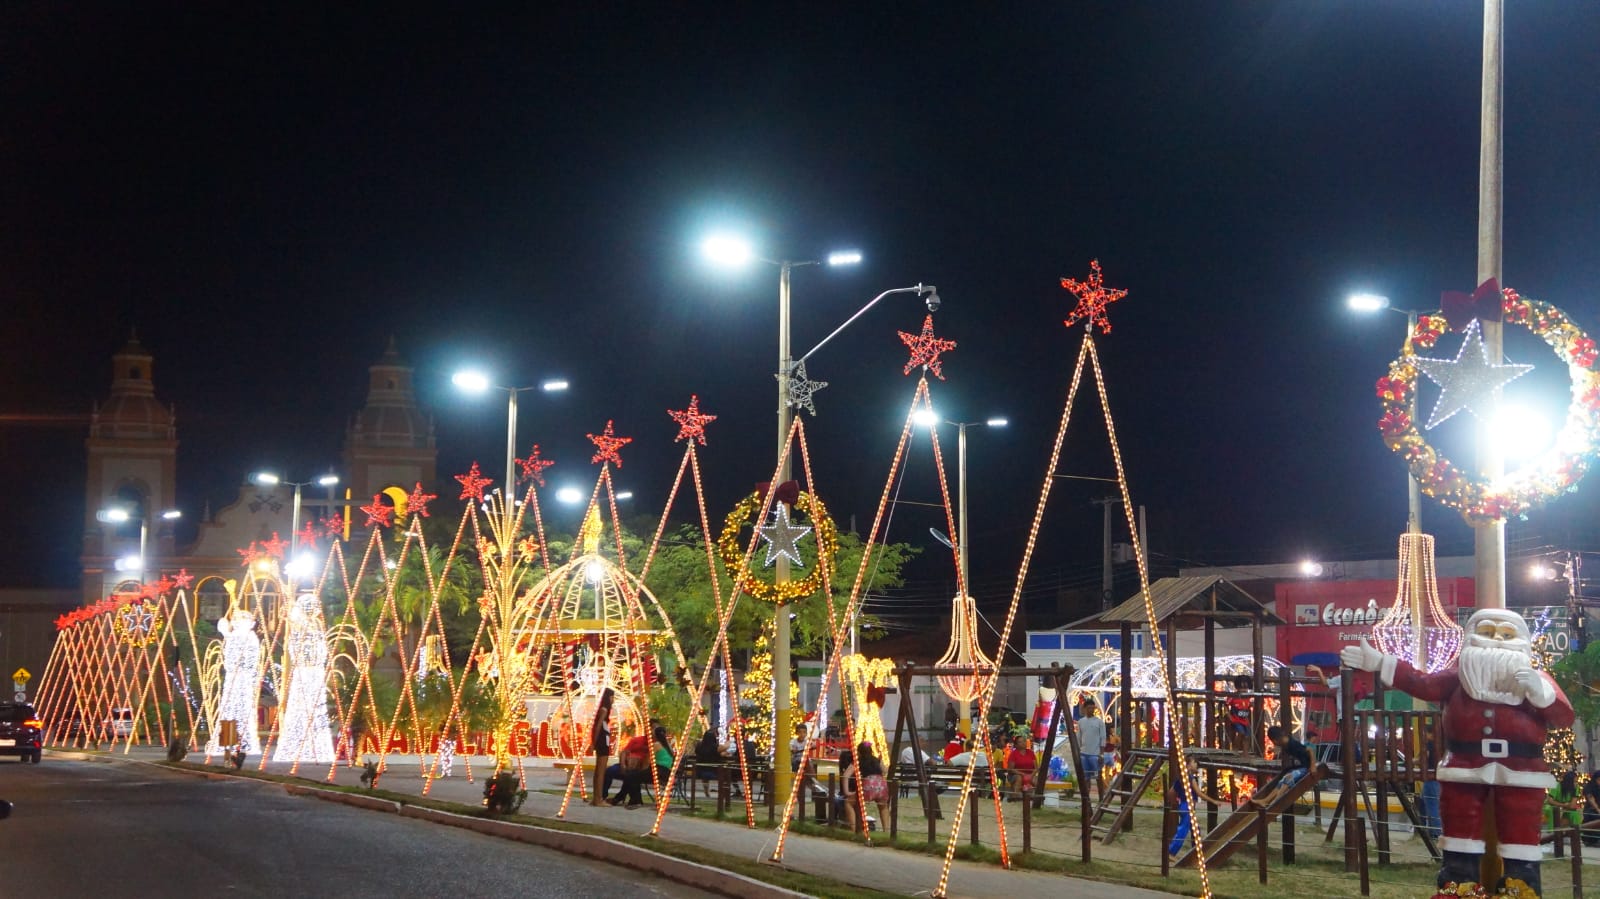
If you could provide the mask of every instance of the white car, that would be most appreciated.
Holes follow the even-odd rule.
[[[128,737],[132,733],[134,726],[134,716],[132,708],[113,708],[106,722],[107,730],[116,738]]]

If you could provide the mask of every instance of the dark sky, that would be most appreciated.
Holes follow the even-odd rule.
[[[1354,318],[1341,300],[1360,287],[1430,310],[1440,291],[1474,284],[1481,12],[1476,3],[738,4],[530,4],[521,12],[371,9],[14,3],[0,10],[0,209],[0,414],[84,413],[109,385],[109,356],[134,326],[155,356],[159,396],[178,405],[181,505],[224,504],[247,471],[267,464],[309,474],[337,462],[346,419],[361,406],[366,368],[395,334],[438,418],[441,475],[502,464],[503,408],[454,396],[447,373],[473,358],[519,384],[563,374],[574,390],[525,403],[521,444],[544,443],[556,483],[593,483],[586,434],[614,418],[629,445],[621,478],[642,511],[659,509],[681,451],[665,413],[697,391],[716,421],[706,457],[716,516],[771,469],[777,277],[769,268],[732,276],[701,264],[695,245],[713,227],[743,228],[770,255],[809,259],[839,245],[861,248],[867,261],[852,271],[805,269],[795,275],[795,347],[802,352],[878,291],[927,281],[944,296],[936,330],[957,340],[934,398],[949,418],[1011,417],[1009,430],[972,435],[973,566],[990,592],[1005,592],[1018,560],[1080,336],[1060,326],[1072,303],[1057,281],[1100,258],[1109,284],[1129,289],[1100,345],[1136,500],[1150,506],[1152,547],[1164,558],[1227,562],[1390,554],[1404,518],[1404,471],[1379,441],[1372,387],[1402,337],[1399,317]],[[1505,282],[1599,328],[1600,5],[1515,4],[1506,21]],[[867,526],[913,386],[895,330],[920,326],[922,304],[900,296],[884,302],[813,359],[821,416],[808,422],[819,487],[838,518]],[[11,484],[0,583],[72,583],[82,509],[82,429],[0,424],[0,462]],[[1055,495],[1037,570],[1053,582],[1097,581],[1102,485],[1068,480]],[[1111,474],[1096,406],[1076,418],[1063,472]],[[888,536],[929,546],[927,512],[903,506]],[[1451,513],[1430,502],[1424,516],[1449,547],[1467,534]],[[937,498],[925,463],[907,476],[903,498]],[[1582,496],[1544,520],[1588,520]],[[1508,339],[1508,353],[1540,363],[1538,345]]]

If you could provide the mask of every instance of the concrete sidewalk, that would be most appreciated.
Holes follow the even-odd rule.
[[[783,867],[851,884],[904,895],[926,895],[937,887],[943,858],[847,841],[791,833],[785,840]],[[946,892],[953,897],[1006,897],[1010,899],[1100,899],[1110,890],[1127,899],[1168,899],[1172,894],[1062,875],[1003,869],[990,865],[957,861],[952,868]],[[751,830],[740,821],[720,821],[668,813],[658,838],[762,862],[770,859],[777,837],[775,826],[767,826],[765,806],[757,806],[757,827]],[[625,834],[647,834],[655,818],[653,805],[634,810],[608,806],[594,807],[581,801],[575,790],[564,819]],[[556,819],[563,797],[546,792],[565,788],[566,771],[544,767],[529,767],[525,771],[529,793],[521,814]],[[484,777],[493,766],[474,762],[474,781],[468,782],[463,761],[457,758],[453,777],[434,780],[429,798],[481,807]],[[378,788],[396,793],[421,795],[425,782],[416,756],[390,756]],[[328,765],[301,765],[297,775],[313,783],[326,783]],[[334,783],[360,787],[361,768],[338,767]],[[136,748],[125,757],[146,761],[162,761],[164,753]],[[288,776],[290,765],[268,762],[265,772]],[[247,770],[261,770],[258,757],[247,761]],[[734,806],[734,815],[742,816],[743,804]]]

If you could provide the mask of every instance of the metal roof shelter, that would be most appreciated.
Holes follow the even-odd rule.
[[[1264,626],[1287,624],[1283,619],[1236,584],[1218,575],[1163,578],[1149,585],[1149,596],[1161,634],[1169,683],[1177,684],[1176,644],[1178,630],[1204,628],[1204,655],[1206,667],[1205,696],[1208,706],[1215,698],[1215,628],[1251,627],[1253,667],[1257,691],[1262,687]],[[1112,609],[1068,624],[1066,630],[1097,630],[1119,625],[1122,637],[1122,710],[1132,709],[1132,636],[1134,629],[1151,627],[1142,590]],[[1122,745],[1132,746],[1132,715],[1119,714]],[[1260,703],[1257,699],[1256,718],[1260,718]]]

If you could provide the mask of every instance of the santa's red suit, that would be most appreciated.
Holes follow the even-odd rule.
[[[1406,662],[1385,656],[1380,672],[1383,682],[1418,698],[1442,704],[1446,751],[1435,772],[1440,785],[1441,850],[1477,854],[1486,852],[1481,827],[1484,803],[1493,801],[1501,858],[1536,862],[1541,859],[1539,840],[1546,790],[1557,785],[1542,756],[1547,730],[1572,726],[1574,713],[1570,702],[1548,673],[1538,672],[1546,688],[1535,699],[1525,699],[1513,705],[1475,699],[1466,692],[1455,667],[1424,675]]]

